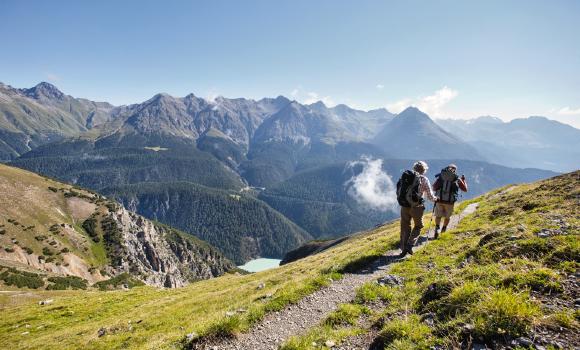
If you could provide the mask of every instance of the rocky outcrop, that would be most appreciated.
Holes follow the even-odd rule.
[[[114,220],[121,239],[119,242],[107,242],[107,244],[119,244],[121,248],[115,250],[117,256],[111,257],[113,261],[117,261],[118,265],[111,266],[110,271],[115,275],[126,272],[139,279],[149,285],[174,288],[183,286],[192,281],[219,276],[236,266],[218,251],[207,244],[193,237],[169,227],[154,223],[121,207],[120,207],[107,215]]]

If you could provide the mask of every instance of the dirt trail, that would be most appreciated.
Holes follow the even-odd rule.
[[[195,344],[193,349],[209,349],[214,350],[235,349],[269,350],[276,349],[289,337],[303,334],[309,329],[321,323],[339,304],[352,301],[355,296],[356,289],[363,284],[376,279],[385,275],[392,262],[400,261],[398,249],[390,251],[366,268],[355,273],[345,274],[342,279],[335,281],[330,285],[304,298],[296,304],[290,305],[281,311],[269,314],[248,332],[240,335],[236,338],[230,339],[222,339],[212,343]],[[364,335],[351,338],[338,348],[345,349],[367,349],[374,338]],[[452,216],[449,228],[454,228],[463,217],[475,211],[477,204],[470,204],[461,214]],[[426,236],[421,236],[415,250],[420,250],[427,241]],[[428,233],[429,237],[432,237],[433,228],[431,227]]]

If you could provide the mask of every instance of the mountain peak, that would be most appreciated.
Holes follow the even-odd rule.
[[[398,121],[421,122],[430,121],[434,123],[428,115],[420,110],[416,107],[410,106],[396,116],[393,121],[398,120]]]
[[[42,82],[33,87],[28,89],[24,89],[24,94],[29,97],[37,99],[45,98],[50,99],[63,99],[65,96],[57,87],[47,82]]]

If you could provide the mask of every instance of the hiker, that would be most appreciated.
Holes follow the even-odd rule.
[[[413,170],[406,170],[397,183],[397,199],[401,207],[401,216],[400,223],[401,227],[400,238],[401,257],[404,257],[407,253],[413,254],[412,248],[415,244],[423,227],[422,217],[425,209],[423,196],[426,196],[431,202],[436,202],[437,198],[432,191],[430,182],[425,175],[428,169],[427,163],[423,161],[417,161],[413,166]],[[411,229],[411,219],[414,223],[414,227]]]
[[[439,234],[446,231],[454,208],[454,204],[457,200],[459,189],[464,192],[468,191],[466,180],[464,174],[460,177],[456,174],[457,170],[457,166],[454,164],[449,164],[446,168],[442,169],[440,173],[434,176],[436,179],[433,185],[433,189],[440,200],[435,205],[434,213],[436,226],[435,228],[434,239],[438,238]],[[443,227],[439,227],[443,217]]]

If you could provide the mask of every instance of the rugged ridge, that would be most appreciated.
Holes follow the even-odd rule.
[[[235,267],[232,263],[225,259],[221,253],[207,244],[170,227],[157,224],[120,206],[108,214],[116,223],[122,234],[122,244],[124,248],[116,257],[120,264],[112,267],[113,274],[117,275],[124,272],[138,276],[140,280],[149,285],[174,288],[183,286],[194,280],[206,279],[218,276]]]

